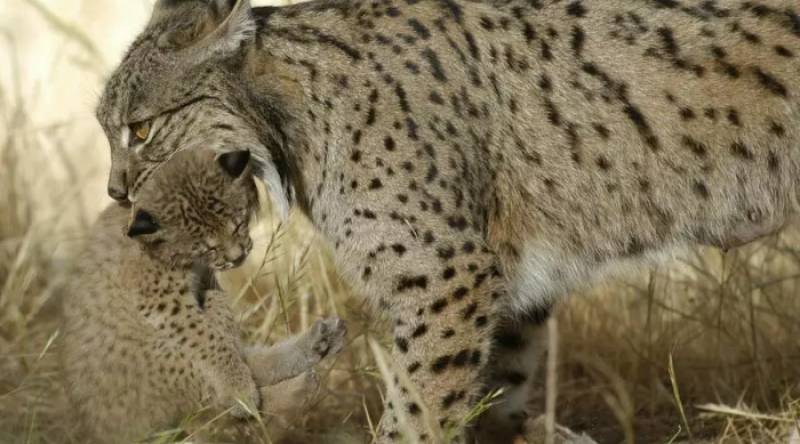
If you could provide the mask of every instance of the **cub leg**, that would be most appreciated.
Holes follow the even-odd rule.
[[[551,306],[531,309],[523,315],[507,314],[500,319],[500,324],[493,337],[493,347],[490,366],[487,370],[487,389],[493,391],[503,388],[503,395],[494,400],[494,404],[480,419],[476,434],[478,444],[511,443],[515,435],[525,435],[524,425],[529,414],[527,405],[535,388],[541,385],[537,376],[547,348],[547,335],[546,322],[551,312]]]
[[[325,357],[337,353],[343,347],[347,331],[344,322],[337,318],[318,321],[307,331],[299,335],[282,341],[270,347],[257,346],[247,348],[244,353],[245,359],[252,371],[257,385],[262,386],[270,386],[308,371]]]
[[[241,418],[249,416],[249,412],[259,408],[260,398],[251,370],[243,358],[238,326],[235,322],[224,292],[209,289],[205,294],[205,301],[201,309],[188,310],[188,326],[180,330],[186,339],[179,340],[181,345],[192,351],[192,363],[203,377],[209,391],[206,395],[215,397],[217,403],[226,408],[231,407],[231,415]],[[197,337],[188,338],[190,334]]]
[[[281,421],[283,426],[290,426],[292,422],[305,412],[306,408],[315,400],[320,392],[321,382],[315,370],[309,370],[297,376],[268,386],[260,387],[261,398],[270,401],[262,408],[265,414],[276,418]]]

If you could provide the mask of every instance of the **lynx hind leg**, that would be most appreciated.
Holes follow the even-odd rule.
[[[476,432],[477,442],[483,444],[512,442],[515,435],[524,435],[526,422],[529,416],[528,403],[534,390],[541,386],[538,376],[547,348],[547,335],[546,322],[551,312],[551,306],[531,310],[522,316],[511,314],[501,322],[493,338],[493,348],[491,364],[487,371],[487,389],[493,391],[502,388],[504,393],[496,400],[494,405],[481,417]]]
[[[250,347],[245,350],[245,358],[252,371],[257,384],[261,386],[270,386],[310,370],[324,358],[337,353],[342,349],[345,343],[347,330],[343,320],[336,318],[317,321],[309,330],[296,336],[282,341],[270,347],[258,346]]]

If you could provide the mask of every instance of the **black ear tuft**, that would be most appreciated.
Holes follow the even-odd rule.
[[[141,235],[153,234],[153,233],[157,232],[160,227],[153,217],[149,212],[142,210],[138,210],[133,220],[128,229],[127,236],[132,238]]]
[[[241,175],[249,163],[250,157],[250,152],[245,150],[246,151],[237,151],[221,154],[217,159],[217,161],[224,171],[232,177],[237,178]]]

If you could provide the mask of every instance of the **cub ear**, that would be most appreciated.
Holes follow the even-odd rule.
[[[217,161],[220,166],[227,174],[233,178],[237,178],[241,176],[248,164],[250,159],[250,152],[245,150],[241,151],[234,151],[221,154],[217,159]]]
[[[127,236],[133,238],[142,235],[152,234],[158,231],[160,227],[151,214],[144,210],[138,210],[128,228]]]

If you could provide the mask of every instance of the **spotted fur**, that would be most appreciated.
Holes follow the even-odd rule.
[[[337,264],[352,288],[392,320],[393,360],[419,389],[428,410],[441,424],[460,422],[484,386],[528,387],[529,372],[516,356],[538,342],[520,333],[540,324],[557,298],[608,273],[677,248],[698,243],[730,248],[779,229],[797,208],[800,71],[800,17],[794,0],[499,0],[479,2],[456,0],[322,0],[281,8],[249,8],[247,3],[183,1],[161,0],[149,24],[109,81],[97,113],[112,146],[111,194],[122,200],[134,193],[140,174],[127,166],[136,158],[158,158],[173,151],[206,145],[220,151],[250,148],[276,202],[290,202],[304,211],[331,243]],[[420,441],[434,439],[411,395],[400,404],[389,403],[382,424],[383,441],[400,439],[395,410],[404,409]],[[515,431],[524,416],[523,402],[510,402],[488,414],[484,427]],[[152,120],[157,133],[148,141],[132,148],[117,144],[129,124]],[[254,23],[256,32],[233,49],[215,40],[238,34],[224,23]],[[196,23],[188,37],[165,49],[155,43],[180,31],[184,23]],[[229,48],[209,53],[208,46]]]
[[[209,255],[195,252],[192,256],[193,267],[159,261],[129,238],[131,210],[113,204],[103,212],[89,234],[66,289],[61,357],[64,365],[66,388],[82,431],[81,442],[114,443],[137,442],[151,433],[174,427],[207,406],[230,410],[233,416],[244,417],[262,402],[257,386],[270,386],[309,370],[322,358],[339,350],[344,340],[344,326],[340,320],[320,321],[308,332],[270,347],[256,346],[243,349],[240,343],[240,332],[223,292],[216,288],[212,271],[205,262]],[[186,187],[206,206],[213,196],[222,197],[231,189],[244,193],[235,183],[209,182],[219,188],[202,188],[198,177],[213,177],[216,167],[213,154],[200,150],[185,152],[169,161],[154,174],[153,182],[160,183],[159,174],[173,178],[192,175],[190,180],[169,182],[177,187],[151,194],[146,188],[140,196],[140,203],[161,216],[159,201],[180,202]],[[301,378],[281,386],[288,392],[272,389],[261,391],[279,398],[262,400],[273,413],[272,400],[279,412],[291,411],[292,402],[279,396],[296,396],[303,386],[313,389],[313,379]],[[220,202],[219,211],[236,209],[244,213],[251,211],[248,198]],[[207,229],[225,229],[228,219],[205,219]],[[194,174],[194,170],[170,170],[170,163],[199,166],[204,174]],[[170,219],[165,217],[163,230],[168,231]],[[185,163],[189,157],[200,164]],[[191,208],[184,207],[185,214],[191,214]]]
[[[178,151],[167,161],[148,171],[148,180],[142,183],[132,204],[132,220],[129,225],[128,236],[134,238],[150,256],[162,262],[178,266],[188,267],[199,258],[219,271],[240,265],[251,251],[253,243],[249,233],[249,225],[258,204],[258,198],[249,163],[249,151],[234,151],[219,155],[208,149]]]

